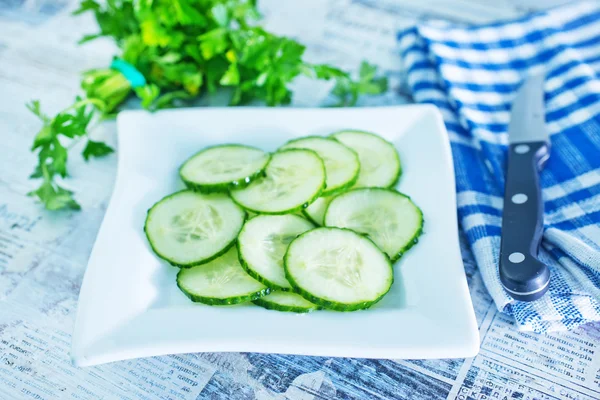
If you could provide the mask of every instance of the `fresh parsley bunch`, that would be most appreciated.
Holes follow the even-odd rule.
[[[101,119],[113,114],[128,97],[137,96],[143,107],[151,111],[167,107],[177,106],[206,93],[213,93],[223,87],[231,88],[230,105],[241,105],[257,100],[271,106],[290,104],[292,95],[288,85],[300,75],[323,80],[336,80],[332,93],[338,100],[337,106],[354,105],[361,94],[377,94],[387,90],[387,79],[377,76],[376,68],[363,61],[358,79],[354,80],[349,73],[329,65],[309,63],[303,60],[304,46],[292,39],[272,34],[257,26],[259,15],[253,0],[108,0],[102,5],[94,0],[84,0],[74,15],[92,11],[100,29],[100,33],[84,36],[82,43],[101,37],[111,37],[120,49],[119,59],[134,67],[143,78],[142,84],[135,84],[117,69],[108,68],[85,71],[81,84],[86,98],[77,98],[73,105],[52,118],[41,113],[39,102],[34,101],[28,107],[43,121],[43,127],[35,138],[32,150],[37,151],[39,163],[31,177],[44,179],[41,186],[30,194],[41,200],[47,209],[54,210],[66,208],[80,209],[72,193],[58,185],[55,178],[67,176],[66,160],[71,142],[83,139],[88,140],[82,154],[85,159],[107,155],[114,151],[104,143],[91,141],[87,136],[92,119]]]

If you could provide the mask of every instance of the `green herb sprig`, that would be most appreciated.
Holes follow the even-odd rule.
[[[43,125],[34,142],[32,150],[38,151],[39,163],[31,177],[43,179],[41,186],[30,194],[39,198],[47,209],[80,209],[72,193],[58,184],[55,178],[67,176],[68,149],[63,142],[87,138],[87,144],[83,152],[84,159],[106,155],[114,151],[104,143],[90,140],[88,136],[90,121],[95,113],[100,120],[115,113],[127,98],[133,96],[139,98],[142,107],[151,111],[185,104],[196,97],[227,87],[231,90],[230,105],[240,105],[258,101],[270,106],[285,105],[291,103],[292,93],[289,87],[293,80],[302,75],[317,79],[336,81],[332,93],[338,100],[334,106],[350,106],[355,104],[360,95],[380,94],[388,89],[386,77],[377,77],[377,68],[363,61],[357,80],[347,72],[327,64],[312,64],[302,60],[306,47],[292,39],[267,32],[257,24],[259,17],[255,2],[250,0],[108,0],[102,4],[94,0],[83,0],[75,14],[93,13],[100,29],[98,33],[84,36],[79,43],[85,43],[100,37],[110,37],[120,47],[118,57],[135,67],[145,78],[146,85],[133,88],[125,76],[119,71],[109,68],[89,70],[83,74],[82,85],[85,99],[77,98],[74,104],[51,118],[41,113],[39,102],[34,101],[28,107],[42,120]]]
[[[73,105],[58,113],[54,118],[50,118],[42,112],[39,101],[35,100],[27,105],[30,111],[40,118],[42,122],[42,127],[35,137],[31,151],[37,151],[38,157],[38,164],[29,178],[43,179],[41,185],[35,190],[31,191],[28,195],[36,197],[41,201],[47,210],[72,209],[80,209],[80,205],[74,200],[72,191],[61,186],[54,180],[58,176],[65,178],[68,174],[67,169],[68,149],[81,140],[87,140],[82,155],[86,161],[93,157],[102,157],[113,152],[113,149],[104,143],[91,140],[88,135],[88,128],[94,116],[96,109],[103,110],[106,105],[97,99],[82,99],[78,97]]]

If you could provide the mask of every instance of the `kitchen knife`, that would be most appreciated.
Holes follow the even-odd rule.
[[[549,138],[545,125],[544,88],[545,75],[537,75],[528,78],[521,86],[512,105],[509,127],[509,143],[502,224],[500,257],[499,266],[500,278],[505,290],[516,300],[531,301],[538,299],[548,290],[550,274],[547,266],[538,260],[538,253],[543,231],[543,204],[540,187],[539,174],[549,156],[550,149]]]

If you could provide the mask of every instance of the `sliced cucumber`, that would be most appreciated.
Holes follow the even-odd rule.
[[[305,313],[319,309],[319,307],[305,299],[298,294],[292,292],[278,291],[274,291],[268,295],[253,301],[253,303],[267,309],[280,311],[301,313]]]
[[[292,213],[301,210],[321,195],[325,184],[325,169],[322,161],[315,152],[303,149],[291,149],[274,153],[266,169],[266,177],[260,178],[251,184],[247,188],[231,191],[231,195],[234,201],[247,210],[258,214],[279,214]]]
[[[248,275],[239,263],[237,251],[234,247],[223,255],[206,264],[187,269],[181,269],[177,275],[177,285],[192,301],[212,305],[231,305],[255,300],[269,293],[270,289]]]
[[[148,212],[144,228],[147,237],[152,248],[157,255],[175,266],[182,267],[190,267],[208,262],[227,251],[234,243],[245,221],[246,214],[239,206],[235,204],[227,194],[220,193],[204,194],[188,190],[184,190],[165,197],[154,205]]]
[[[389,258],[368,238],[350,230],[337,228],[316,228],[301,235],[291,242],[284,259],[286,276],[296,291],[309,301],[326,308],[341,311],[351,311],[370,307],[382,298],[390,289],[393,281],[393,271]]]
[[[312,203],[308,207],[302,211],[305,216],[314,223],[319,226],[324,226],[324,219],[326,210],[328,206],[331,201],[335,196],[328,196],[326,197],[321,197],[317,199]]]
[[[361,167],[358,179],[354,187],[391,187],[396,184],[402,172],[400,159],[395,146],[382,138],[372,133],[349,130],[337,132],[331,136],[356,152],[359,158]]]
[[[325,165],[326,179],[326,188],[323,192],[323,196],[327,196],[344,190],[353,186],[358,178],[360,169],[360,164],[357,154],[352,150],[335,140],[328,138],[313,136],[292,140],[285,144],[281,149],[300,148],[313,150],[321,157]]]
[[[283,266],[283,257],[290,242],[302,233],[314,228],[314,225],[304,218],[294,215],[261,215],[247,221],[239,235],[237,245],[241,263],[247,273],[257,280],[270,287],[275,289],[290,290],[291,286],[286,279]]]
[[[423,215],[420,209],[406,196],[394,190],[379,188],[364,188],[349,191],[334,198],[327,208],[325,219],[325,225],[352,229],[357,232],[366,234],[394,261],[417,242],[423,226]]]
[[[231,188],[247,186],[252,180],[262,175],[265,168],[270,158],[269,154],[258,148],[235,144],[227,144],[206,148],[189,158],[180,168],[179,173],[181,178],[189,188],[205,192],[227,191]]]

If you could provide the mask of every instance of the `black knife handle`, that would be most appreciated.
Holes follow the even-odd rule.
[[[504,208],[503,213],[499,271],[501,281],[505,289],[514,299],[524,301],[532,301],[538,299],[547,291],[550,275],[548,268],[537,259],[540,244],[543,232],[543,205],[540,188],[539,173],[549,156],[549,146],[545,141],[511,144],[509,148],[507,172],[505,182]]]

